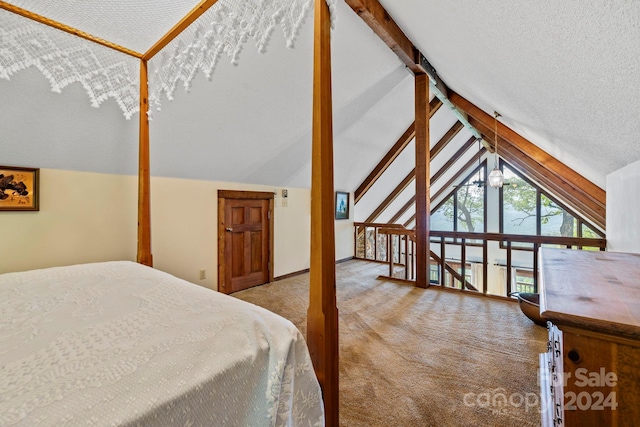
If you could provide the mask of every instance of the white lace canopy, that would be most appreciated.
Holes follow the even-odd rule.
[[[292,47],[299,30],[314,0],[220,0],[149,61],[149,91],[150,109],[160,110],[162,94],[171,100],[178,83],[188,90],[192,81],[200,70],[210,79],[223,52],[236,64],[244,44],[252,37],[261,53],[265,51],[271,34],[276,26],[281,26],[288,47]],[[108,98],[114,98],[128,120],[139,110],[139,59],[0,9],[0,78],[8,79],[17,72],[34,66],[49,80],[53,92],[59,92],[71,83],[80,82],[85,89],[93,106],[97,107]],[[146,0],[116,0],[99,4],[75,0],[64,2],[14,0],[8,2],[125,47],[145,51],[166,32],[160,24],[144,33],[135,13],[141,10],[159,14],[158,21],[169,28],[196,5],[194,0],[166,1],[150,2]],[[334,21],[337,0],[327,0]],[[144,34],[161,34],[154,40]],[[140,15],[141,19],[149,19],[149,13]],[[120,34],[133,34],[130,40]],[[63,21],[67,13],[69,22]]]

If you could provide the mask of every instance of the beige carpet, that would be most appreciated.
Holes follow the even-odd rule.
[[[534,324],[522,315],[517,304],[488,298],[464,295],[432,288],[424,290],[407,285],[375,279],[380,274],[386,274],[384,265],[362,261],[352,261],[337,265],[337,293],[340,327],[340,418],[342,426],[540,426],[539,388],[537,380],[538,354],[546,350],[546,330]],[[309,275],[305,274],[233,294],[236,297],[264,307],[291,320],[305,334]]]

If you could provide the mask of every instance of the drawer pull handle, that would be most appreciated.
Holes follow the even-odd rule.
[[[567,356],[572,362],[577,363],[580,359],[580,354],[575,350],[570,350],[567,354]]]

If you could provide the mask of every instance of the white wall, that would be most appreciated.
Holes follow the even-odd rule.
[[[607,249],[611,251],[640,253],[640,217],[639,213],[640,205],[640,161],[636,161],[608,175],[606,181],[606,189],[607,193],[606,210]]]
[[[40,212],[2,212],[3,219],[0,223],[0,273],[60,265],[124,259],[135,260],[136,251],[137,197],[137,177],[50,169],[41,169]],[[152,227],[152,250],[155,267],[187,280],[217,290],[217,193],[218,189],[260,191],[272,191],[277,188],[256,185],[170,178],[152,177],[151,183]],[[283,207],[281,197],[277,197],[274,218],[274,273],[275,277],[309,268],[310,226],[310,189],[288,188],[287,207]],[[336,221],[336,260],[353,256],[353,221]],[[206,269],[207,279],[199,281],[199,272]]]
[[[0,273],[71,264],[111,260],[136,260],[136,214],[137,180],[130,176],[80,172],[49,169],[40,169],[40,212],[0,212]]]

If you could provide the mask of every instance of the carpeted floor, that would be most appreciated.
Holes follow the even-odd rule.
[[[432,288],[425,290],[402,284],[375,279],[380,274],[386,274],[384,265],[362,261],[351,261],[337,265],[337,294],[340,328],[340,417],[342,426],[540,426],[539,388],[537,378],[538,354],[546,350],[546,329],[535,325],[522,314],[517,304],[499,300],[459,294]],[[299,276],[235,293],[236,297],[264,307],[292,321],[305,335],[309,274]]]

